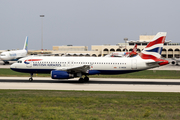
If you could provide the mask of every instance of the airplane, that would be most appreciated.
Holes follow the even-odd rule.
[[[166,36],[166,32],[159,32],[149,43],[140,54],[135,56],[136,57],[124,57],[120,58],[118,57],[112,58],[114,57],[74,57],[44,56],[40,57],[34,56],[30,56],[23,58],[19,59],[16,63],[14,63],[10,66],[11,70],[19,72],[30,73],[30,75],[29,82],[33,81],[33,74],[36,73],[46,73],[50,74],[52,79],[69,79],[77,77],[80,77],[78,82],[86,82],[90,81],[88,75],[103,74],[109,75],[110,74],[121,74],[135,72],[144,70],[157,67],[168,64],[170,63],[166,60],[160,59],[161,54],[163,46]]]
[[[4,62],[4,66],[6,64],[9,64],[9,61],[16,61],[21,58],[26,56],[28,51],[27,47],[28,45],[28,38],[26,35],[24,46],[22,50],[9,51],[3,52],[0,54],[0,59]]]
[[[136,43],[132,51],[130,52],[112,52],[112,53],[105,56],[103,57],[123,57],[128,56],[132,57],[138,54],[136,50],[137,50],[137,45]]]
[[[176,58],[172,58],[171,64],[172,63],[173,65],[177,64],[175,65],[180,65],[178,64],[180,61],[180,59]]]

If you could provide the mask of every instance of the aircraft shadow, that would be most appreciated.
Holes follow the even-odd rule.
[[[19,83],[60,83],[65,84],[63,83],[76,84],[126,84],[141,85],[180,85],[180,82],[170,82],[172,81],[166,82],[161,81],[163,82],[161,82],[157,81],[159,82],[143,81],[104,81],[100,80],[102,81],[98,80],[100,81],[91,80],[88,82],[80,83],[79,81],[73,80],[35,80],[32,82],[27,81],[29,80],[21,80],[5,79],[0,79],[0,83],[3,82],[12,83],[16,83],[14,82]]]

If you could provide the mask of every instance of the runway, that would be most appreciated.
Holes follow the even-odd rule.
[[[129,91],[148,92],[180,92],[180,79],[172,79],[174,80],[168,79],[116,79],[108,78],[110,79],[100,78],[90,78],[90,81],[87,83],[80,83],[79,84],[78,79],[66,80],[53,80],[50,78],[38,77],[34,77],[34,81],[29,83],[28,79],[30,78],[26,77],[0,77],[0,89],[16,89],[35,90],[66,90],[95,91]]]
[[[130,91],[151,92],[180,92],[180,79],[152,79],[116,79],[108,78],[110,79],[100,78],[90,78],[90,81],[87,83],[80,83],[78,82],[78,78],[67,80],[54,80],[50,78],[36,77],[34,77],[34,81],[29,83],[28,79],[30,78],[26,77],[0,77],[0,89],[19,89],[40,90],[74,90],[95,91]],[[175,65],[170,64],[165,66],[155,68],[149,70],[180,70],[180,65],[177,66]],[[11,61],[9,65],[3,65],[3,61],[0,61],[0,68],[10,68],[10,65],[15,62],[13,61],[14,62]]]

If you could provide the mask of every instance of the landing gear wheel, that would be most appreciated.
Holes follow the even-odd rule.
[[[83,83],[85,81],[83,80],[85,79],[81,78],[80,77],[79,82]]]
[[[29,81],[32,82],[33,80],[33,78],[29,78]]]
[[[30,76],[29,81],[32,82],[33,80],[32,76],[33,78],[33,73],[30,73]]]
[[[84,80],[86,82],[90,81],[89,80],[89,77],[85,77]]]
[[[9,62],[7,61],[2,64],[4,65],[9,64]]]

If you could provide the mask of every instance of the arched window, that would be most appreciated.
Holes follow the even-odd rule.
[[[132,48],[128,50],[130,51],[134,50],[132,49]]]
[[[142,51],[138,48],[137,51],[140,52]]]
[[[166,51],[165,47],[164,49],[163,47],[162,51]]]
[[[109,50],[114,52],[116,50],[112,48]]]
[[[84,55],[87,56],[91,56],[88,54]]]
[[[99,54],[98,57],[101,57],[101,54]]]
[[[115,50],[120,52],[121,50],[122,49],[117,48],[119,49],[117,49]]]
[[[97,57],[96,54],[91,55],[94,57]]]
[[[109,51],[106,47],[103,51]]]
[[[123,49],[123,51],[129,51],[127,49]]]
[[[164,58],[166,58],[166,54],[162,54],[160,55]]]
[[[177,47],[175,50],[176,51],[180,51]]]
[[[59,54],[55,54],[55,56],[59,56]]]
[[[168,51],[172,51],[174,50],[170,48],[169,50],[168,48]]]

